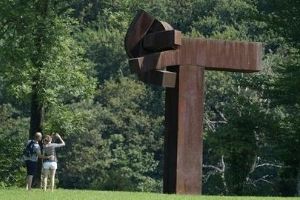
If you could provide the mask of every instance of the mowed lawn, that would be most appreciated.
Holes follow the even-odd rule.
[[[201,196],[179,195],[170,195],[150,193],[126,192],[116,192],[98,191],[76,190],[67,190],[59,189],[54,191],[53,193],[49,191],[45,192],[38,190],[33,190],[30,192],[28,192],[23,189],[0,189],[0,199],[3,200],[47,200],[45,199],[54,200],[283,200],[294,199],[292,200],[300,199],[300,197],[291,198],[269,197],[235,197],[213,196]]]

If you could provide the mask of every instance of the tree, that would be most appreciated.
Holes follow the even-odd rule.
[[[76,22],[68,17],[68,11],[61,13],[61,6],[65,6],[64,2],[59,3],[55,1],[40,0],[35,2],[27,1],[6,1],[2,2],[1,19],[1,23],[4,27],[1,31],[0,45],[3,50],[0,54],[1,69],[6,87],[11,96],[15,96],[18,99],[30,103],[31,109],[30,116],[30,137],[32,138],[36,131],[41,131],[44,113],[44,109],[49,109],[52,105],[76,102],[87,97],[92,95],[94,88],[94,83],[92,67],[93,65],[82,58],[83,50],[77,46],[76,41],[70,36]]]
[[[16,110],[9,104],[0,105],[0,122],[1,120],[0,129],[0,138],[1,136],[0,144],[1,145],[0,152],[0,164],[1,168],[0,175],[0,187],[13,186],[23,186],[24,178],[23,174],[25,170],[22,165],[21,159],[24,146],[24,142],[28,136],[27,134],[29,119],[22,117],[21,113]]]
[[[71,134],[66,135],[66,145],[65,150],[59,153],[61,161],[62,170],[59,176],[59,186],[66,188],[89,188],[107,190],[153,191],[161,191],[160,187],[162,175],[161,167],[162,155],[162,143],[163,137],[162,133],[163,125],[162,109],[163,105],[162,95],[158,101],[159,96],[144,85],[134,80],[124,77],[120,77],[116,80],[105,81],[98,92],[96,103],[88,103],[68,105],[74,109],[66,109],[78,114],[75,118],[67,118],[64,116],[75,116],[69,114],[60,116],[55,119],[49,119],[49,121],[55,120],[60,123],[59,127],[65,127],[70,130]],[[80,160],[81,165],[76,164]],[[79,119],[80,123],[75,119]]]
[[[286,41],[299,48],[300,40],[298,36],[299,36],[300,30],[300,21],[299,23],[300,15],[300,3],[299,1],[295,1],[289,0],[283,2],[279,0],[272,0],[270,1],[261,1],[261,7],[267,7],[269,8],[264,11],[265,16],[268,16],[270,26],[282,36],[284,37]]]
[[[51,1],[47,0],[29,1],[6,1],[1,1],[0,23],[3,28],[0,32],[0,44],[2,51],[0,52],[1,72],[7,93],[21,101],[28,103],[27,106],[30,106],[30,119],[29,138],[33,138],[35,132],[43,130],[43,123],[45,115],[45,110],[49,110],[56,105],[77,102],[91,96],[94,92],[93,65],[85,60],[82,56],[83,52],[74,39],[71,34],[74,29],[75,21],[68,16],[69,11],[64,9],[66,5],[65,2]]]
[[[299,85],[300,64],[299,55],[300,41],[298,36],[300,32],[299,24],[300,14],[299,16],[300,6],[299,1],[286,1],[282,2],[277,0],[273,0],[267,3],[262,1],[261,5],[270,7],[263,13],[268,16],[267,20],[273,30],[283,38],[284,44],[279,48],[281,55],[281,60],[278,61],[278,65],[274,70],[276,74],[274,81],[272,83],[273,88],[270,91],[270,97],[272,100],[272,106],[276,109],[280,110],[282,118],[281,125],[281,132],[277,137],[278,143],[274,143],[274,147],[276,150],[280,160],[284,162],[287,168],[282,169],[280,189],[281,194],[286,195],[300,195],[300,156],[290,156],[293,155],[299,155],[298,149],[294,147],[299,146],[299,111],[298,113],[300,101],[299,98],[300,94],[298,89]]]
[[[287,56],[283,56],[276,71],[277,75],[273,83],[273,87],[270,94],[273,101],[272,106],[281,112],[282,119],[280,125],[281,131],[276,137],[276,141],[282,141],[280,142],[274,142],[274,138],[272,138],[274,147],[277,153],[278,158],[284,162],[286,167],[281,170],[281,176],[282,178],[280,186],[280,192],[284,195],[294,196],[295,194],[300,195],[300,159],[299,155],[300,153],[298,148],[300,140],[300,132],[299,128],[300,124],[299,117],[300,94],[298,89],[300,82],[299,78],[300,72],[299,68],[300,62],[298,50],[291,50]]]

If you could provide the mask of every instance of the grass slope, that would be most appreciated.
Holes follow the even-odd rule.
[[[44,192],[40,190],[34,190],[29,192],[22,189],[0,189],[0,199],[3,200],[65,200],[288,200],[288,199],[292,200],[300,199],[300,197],[296,198],[290,198],[268,197],[234,197],[212,196],[199,196],[177,195],[170,195],[149,193],[119,192],[94,191],[78,190],[61,190],[63,189],[56,190],[52,193],[51,191]]]

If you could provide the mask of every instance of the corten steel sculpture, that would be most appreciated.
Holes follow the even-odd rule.
[[[129,63],[132,70],[137,73],[139,79],[146,83],[150,83],[166,87],[165,122],[164,168],[163,187],[164,193],[196,194],[200,194],[202,189],[202,155],[203,141],[202,137],[203,129],[204,95],[204,70],[214,70],[248,72],[256,72],[260,70],[262,57],[262,46],[260,43],[248,42],[239,42],[193,38],[184,38],[180,31],[174,30],[168,23],[157,20],[144,11],[139,11],[129,28],[125,40],[125,48],[129,58]]]

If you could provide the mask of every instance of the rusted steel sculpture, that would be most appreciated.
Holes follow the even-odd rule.
[[[200,194],[202,189],[202,156],[203,140],[202,136],[203,130],[204,94],[204,70],[214,70],[248,72],[256,72],[260,70],[262,57],[262,44],[253,42],[240,42],[217,40],[194,38],[184,38],[179,30],[173,30],[172,26],[165,22],[157,20],[144,11],[139,11],[133,20],[128,30],[125,40],[125,48],[128,56],[131,69],[138,75],[139,79],[146,83],[154,84],[166,87],[165,124],[164,166],[163,189],[164,193],[195,194]]]

